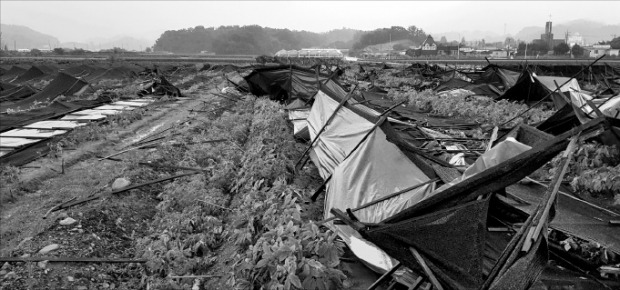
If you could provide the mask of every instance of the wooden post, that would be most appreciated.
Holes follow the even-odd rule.
[[[330,116],[325,123],[317,133],[317,134],[306,149],[298,160],[295,165],[295,171],[301,170],[305,164],[307,160],[302,163],[301,166],[298,166],[300,163],[312,148],[315,142],[319,139],[320,135],[324,132],[328,125],[335,117],[337,113],[353,95],[353,93],[357,86],[357,84],[353,89],[348,95],[343,98],[334,111]]]
[[[411,247],[408,248],[418,263],[423,269],[425,273],[429,279],[434,288],[438,290],[443,290],[443,288],[439,282],[436,277],[428,266],[423,258],[415,248]]]
[[[493,144],[497,138],[498,136],[498,131],[499,129],[496,125],[493,129],[489,142],[485,151],[489,151],[492,148]]]
[[[580,135],[580,133],[573,137],[562,157],[561,170],[557,171],[549,187],[545,196],[548,196],[548,199],[541,201],[545,204],[542,212],[536,220],[536,227],[530,229],[521,250],[525,252],[529,251],[533,243],[536,242],[542,231],[543,226],[548,223],[547,222],[550,210],[557,196],[563,178],[566,173],[568,166],[576,148],[578,139]]]
[[[395,272],[400,268],[402,264],[399,261],[394,267],[385,273],[377,280],[370,286],[366,289],[369,290],[373,290],[375,289],[384,282]]]
[[[432,183],[441,180],[438,178],[434,178],[436,179],[429,180],[425,182],[415,185],[399,191],[383,197],[376,200],[371,201],[365,204],[359,206],[351,210],[351,212],[355,212],[362,209],[369,207],[376,204],[392,198],[404,193],[418,188]],[[319,222],[318,223],[319,225],[333,220],[337,218],[334,216]]]

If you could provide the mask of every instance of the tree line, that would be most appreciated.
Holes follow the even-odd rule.
[[[406,28],[399,26],[393,26],[389,28],[381,28],[365,33],[354,43],[352,48],[355,50],[360,50],[371,45],[380,44],[399,40],[408,39],[419,45],[423,43],[427,36],[427,35],[422,29],[415,26],[410,26]]]
[[[203,51],[215,52],[217,54],[238,54],[257,55],[266,54],[270,55],[282,49],[289,50],[316,47],[324,47],[345,49],[350,48],[356,38],[360,37],[362,31],[344,28],[323,33],[317,33],[305,31],[294,31],[287,29],[279,29],[263,27],[256,25],[230,26],[210,27],[198,26],[191,28],[165,31],[155,42],[154,51],[164,51],[178,53],[199,53]]]
[[[205,51],[221,54],[271,55],[280,50],[298,50],[304,48],[331,48],[360,50],[367,46],[399,40],[408,39],[420,45],[426,38],[426,33],[421,29],[415,26],[404,27],[398,26],[393,26],[389,28],[382,28],[371,31],[364,31],[346,28],[333,30],[325,33],[320,33],[263,27],[256,25],[230,26],[210,27],[198,26],[191,28],[165,31],[155,42],[154,51],[163,51],[177,53],[198,53]]]

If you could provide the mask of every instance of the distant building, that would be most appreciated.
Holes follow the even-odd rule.
[[[215,55],[215,52],[207,51],[208,50],[204,50],[200,52],[200,54],[207,55]]]
[[[571,48],[575,45],[583,46],[585,44],[582,36],[577,32],[573,33],[569,33],[567,32],[565,36],[565,41]]]
[[[341,58],[345,56],[340,50],[336,49],[321,49],[311,48],[309,49],[302,49],[298,51],[296,50],[281,50],[275,53],[275,57],[299,58],[297,57],[304,58]]]
[[[603,55],[613,56],[617,56],[620,54],[620,50],[618,49],[612,49],[610,45],[602,45],[598,44],[596,45],[595,45],[584,47],[584,55],[588,55],[588,56],[593,58],[597,58]]]
[[[552,23],[553,22],[550,21],[546,22],[545,30],[545,34],[541,34],[541,39],[537,39],[533,40],[534,44],[545,45],[549,51],[553,50],[553,48],[559,44],[564,43],[565,43],[565,39],[553,39],[554,35],[552,32]]]
[[[432,36],[428,35],[424,42],[422,43],[421,48],[421,55],[437,55],[437,45]]]
[[[29,52],[32,50],[28,49],[17,49],[18,52]]]
[[[492,50],[491,53],[491,58],[496,59],[508,59],[510,54],[511,53],[507,50],[499,49],[497,50]]]
[[[457,46],[451,46],[445,45],[447,46],[441,45],[437,47],[437,54],[440,55],[457,55],[459,51],[459,47]]]

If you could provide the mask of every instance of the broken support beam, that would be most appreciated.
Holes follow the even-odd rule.
[[[144,183],[138,184],[113,191],[111,194],[117,194],[131,190],[142,187],[148,185],[154,184],[174,179],[181,177],[197,174],[199,172],[197,171],[192,171],[194,172],[180,174],[166,177],[150,181]]]
[[[337,114],[337,113],[353,95],[353,93],[357,85],[353,90],[344,97],[332,113],[325,123],[317,133],[316,135],[302,154],[298,160],[295,165],[295,169],[296,171],[300,170],[304,166],[307,161],[305,157],[313,147],[315,143],[319,138],[320,136]]]
[[[359,206],[351,210],[351,212],[355,212],[360,210],[371,206],[384,201],[390,199],[399,195],[407,192],[421,187],[438,181],[440,180],[439,178],[435,178],[422,183],[418,184],[388,195],[378,199]],[[333,220],[337,218],[334,216],[319,222],[318,224],[320,225]]]
[[[414,257],[418,263],[423,269],[428,278],[435,289],[439,290],[443,290],[444,289],[434,274],[428,266],[423,258],[420,254],[415,248],[411,247],[409,247],[409,249],[411,253]]]
[[[403,265],[399,262],[397,264],[388,271],[385,273],[370,286],[366,289],[369,290],[373,290],[375,289],[383,283],[394,273]]]

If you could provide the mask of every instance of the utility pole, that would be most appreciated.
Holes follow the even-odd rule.
[[[457,59],[461,60],[460,59],[460,42],[461,36],[459,33],[459,37],[457,41]]]
[[[526,44],[524,54],[524,59],[527,59],[527,47],[528,43],[526,41]]]

